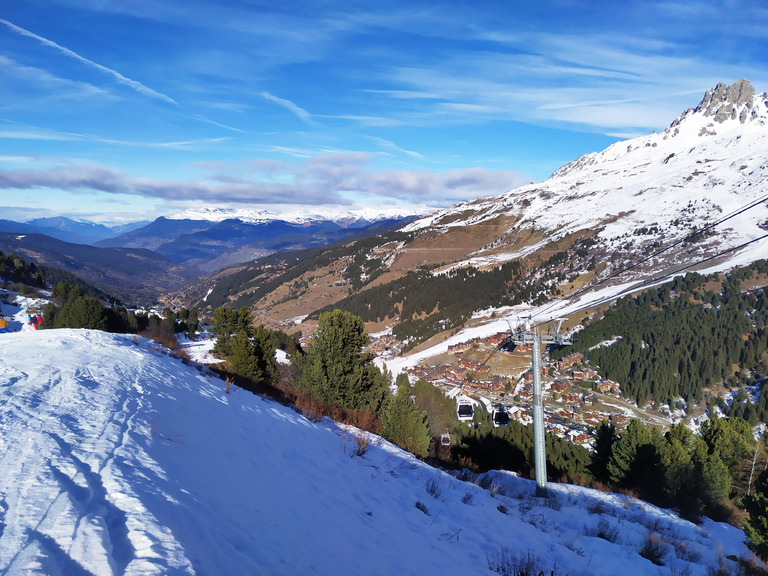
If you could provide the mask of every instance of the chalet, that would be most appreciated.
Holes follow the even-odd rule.
[[[563,371],[569,368],[573,365],[583,360],[583,355],[579,353],[575,353],[561,359],[555,363],[555,368],[559,371]]]
[[[459,367],[474,371],[482,372],[486,372],[490,370],[490,367],[483,363],[476,361],[464,358],[459,358],[458,363]]]
[[[311,334],[306,336],[302,336],[299,341],[300,344],[303,348],[307,346],[312,343],[312,338]]]
[[[584,368],[580,370],[573,371],[572,376],[574,380],[593,380],[598,377],[598,373],[594,369],[588,368]]]
[[[553,382],[551,386],[552,393],[553,392],[563,393],[568,387],[569,386],[567,382],[560,380],[556,380],[558,381]]]
[[[369,347],[370,351],[378,355],[381,355],[386,352],[389,351],[391,346],[396,343],[396,338],[392,336],[385,336],[374,341]]]
[[[590,443],[590,439],[589,435],[581,431],[572,430],[567,433],[568,440],[576,444],[585,445]]]
[[[452,345],[449,345],[448,352],[453,354],[457,354],[465,352],[471,349],[473,345],[473,341],[467,341]]]
[[[532,382],[533,380],[533,372],[529,370],[523,374],[523,377],[524,381],[528,382]],[[541,369],[541,375],[544,376],[547,374],[547,369],[543,367]]]
[[[619,427],[627,425],[630,419],[624,414],[610,414],[610,421],[615,427]]]
[[[477,380],[467,379],[467,386],[470,386],[476,389],[488,391],[500,391],[504,389],[504,383],[501,379],[483,380]]]
[[[507,333],[498,333],[493,335],[486,338],[485,343],[490,345],[497,346],[507,337]]]

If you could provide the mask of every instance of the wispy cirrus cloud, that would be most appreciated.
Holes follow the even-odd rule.
[[[48,129],[0,119],[0,125],[6,123],[7,128],[0,128],[0,139],[42,141],[72,141],[91,142],[136,148],[190,150],[200,149],[214,144],[229,141],[230,137],[221,137],[168,141],[141,141],[110,138],[94,134],[67,132]]]
[[[164,101],[178,107],[180,106],[174,99],[151,88],[135,80],[133,80],[112,69],[86,58],[75,52],[50,40],[18,26],[4,19],[0,18],[0,22],[18,34],[35,39],[44,45],[55,49],[61,53],[69,57],[79,61],[111,76],[120,83],[127,86],[141,94]]]
[[[0,55],[0,67],[3,71],[5,84],[0,90],[0,95],[11,90],[11,85],[16,82],[27,82],[48,95],[60,100],[63,99],[80,100],[94,96],[103,97],[107,95],[106,91],[89,83],[61,78],[37,67],[24,65],[4,55]],[[28,92],[23,95],[26,103],[35,96]]]
[[[292,113],[301,120],[307,124],[312,125],[317,125],[317,123],[308,112],[291,101],[286,99],[280,98],[266,91],[262,91],[261,96],[265,99],[279,105]]]
[[[379,137],[372,136],[368,138],[370,138],[386,149],[390,149],[400,153],[402,153],[417,159],[422,159],[425,157],[423,155],[415,151],[405,149],[398,146],[393,142]]]

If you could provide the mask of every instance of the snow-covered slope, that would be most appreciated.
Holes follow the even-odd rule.
[[[311,423],[290,409],[238,389],[227,395],[223,382],[173,358],[152,342],[135,337],[82,330],[25,331],[0,335],[0,574],[132,575],[171,574],[232,575],[249,574],[489,574],[487,558],[495,559],[504,547],[540,559],[542,571],[558,574],[664,574],[679,573],[702,574],[727,556],[748,556],[739,529],[707,521],[697,526],[639,501],[570,486],[551,485],[553,496],[548,502],[534,497],[532,483],[501,472],[488,477],[494,491],[452,478],[373,436],[364,456],[355,456],[355,433],[331,422]],[[651,533],[662,540],[665,566],[657,567],[638,554]],[[616,537],[613,543],[597,536],[602,525]]]
[[[471,225],[504,215],[520,217],[513,229],[505,235],[512,238],[514,230],[536,228],[544,238],[541,245],[578,231],[597,231],[596,239],[608,254],[620,250],[639,254],[651,243],[660,241],[667,243],[715,221],[765,195],[768,181],[768,93],[757,94],[746,79],[731,85],[720,84],[707,93],[699,105],[685,112],[664,131],[613,144],[602,152],[588,154],[562,167],[544,182],[517,188],[502,195],[463,203],[419,220],[407,226],[407,230]],[[700,244],[698,254],[737,245],[766,234],[758,225],[766,221],[768,212],[763,204],[715,228],[716,235]],[[768,240],[749,247],[749,256],[741,262],[768,256]],[[498,255],[497,247],[495,261],[520,257],[521,251]],[[484,254],[477,253],[473,258],[480,263]]]

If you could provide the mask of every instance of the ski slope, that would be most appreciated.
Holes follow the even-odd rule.
[[[304,574],[491,574],[487,563],[505,547],[540,560],[547,574],[667,574],[686,569],[701,575],[727,556],[748,556],[741,530],[709,521],[697,526],[642,502],[572,486],[551,484],[550,501],[535,498],[533,483],[502,472],[489,474],[485,489],[432,468],[373,435],[365,454],[357,456],[357,431],[329,421],[309,422],[291,409],[237,388],[226,395],[224,383],[202,369],[185,364],[151,341],[139,337],[69,329],[0,334],[0,575]],[[638,554],[651,532],[666,540],[664,566],[655,566]],[[595,535],[601,522],[615,528],[619,537],[612,543]]]

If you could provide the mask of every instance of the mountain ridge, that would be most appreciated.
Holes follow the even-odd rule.
[[[698,269],[723,270],[768,256],[768,240],[764,239],[766,215],[761,203],[768,178],[768,95],[756,93],[745,79],[731,86],[719,85],[707,92],[699,104],[680,114],[665,130],[616,143],[599,152],[588,153],[558,169],[544,182],[529,184],[495,196],[466,201],[419,218],[399,229],[398,236],[382,236],[379,243],[352,244],[333,266],[321,254],[315,265],[306,261],[302,275],[289,274],[274,298],[265,295],[252,302],[249,295],[258,293],[260,267],[257,260],[251,281],[240,271],[226,298],[285,322],[330,305],[346,306],[350,298],[357,297],[354,310],[381,306],[381,299],[391,298],[389,313],[373,314],[370,329],[375,332],[432,315],[437,326],[444,301],[413,311],[414,317],[400,317],[404,299],[420,298],[416,283],[407,297],[401,289],[406,275],[421,270],[433,275],[453,274],[460,269],[485,273],[519,262],[521,278],[508,284],[508,291],[520,290],[532,310],[541,298],[567,300],[570,294],[609,284],[638,285],[663,272],[668,274],[750,242],[749,246],[721,256]],[[360,269],[360,282],[350,282],[350,271]],[[701,236],[694,233],[722,220],[720,224]],[[225,282],[220,274],[203,292]],[[390,287],[387,293],[366,292],[385,285]],[[312,331],[311,321],[298,327],[303,331]],[[455,319],[443,319],[443,324],[455,327]],[[269,285],[276,285],[274,273],[270,272]]]

